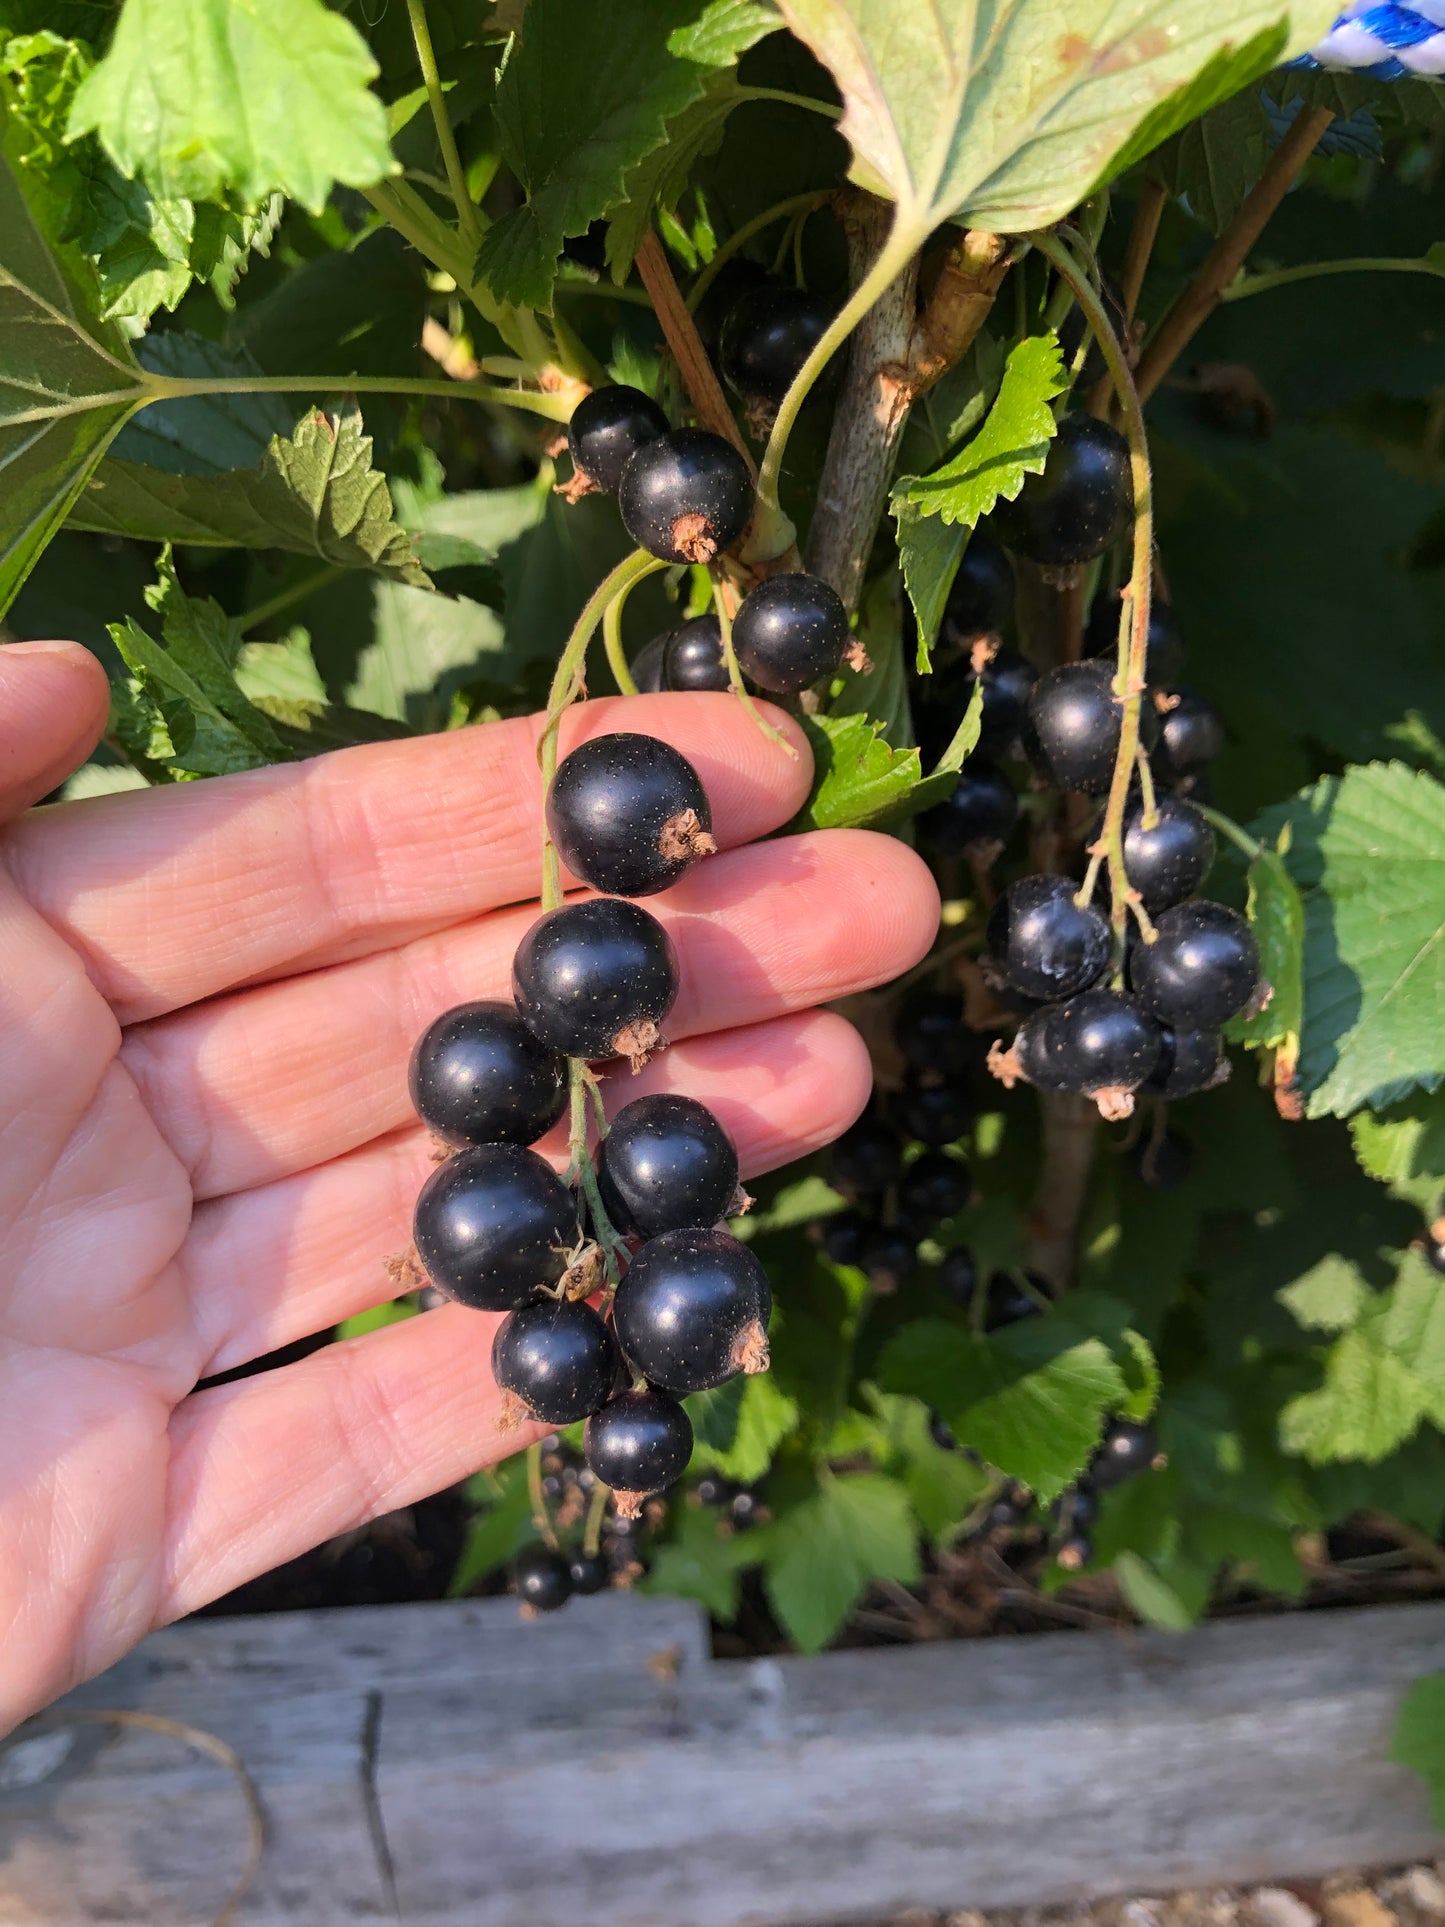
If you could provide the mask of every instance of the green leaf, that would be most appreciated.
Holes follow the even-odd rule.
[[[1027,476],[1041,472],[1057,427],[1050,403],[1066,385],[1058,339],[1052,334],[1025,338],[1011,352],[997,397],[978,433],[957,456],[927,476],[905,478],[894,492],[895,515],[900,499],[921,513],[972,529],[1001,499],[1015,500]]]
[[[1267,826],[1289,826],[1291,841],[1284,861],[1305,899],[1301,1081],[1311,1115],[1345,1115],[1362,1105],[1388,1103],[1417,1085],[1433,1091],[1445,1075],[1445,815],[1445,789],[1434,778],[1398,763],[1364,765],[1325,779],[1264,819]]]
[[[1211,1571],[1227,1565],[1266,1589],[1295,1599],[1303,1595],[1309,1582],[1295,1548],[1293,1531],[1285,1524],[1211,1503],[1190,1503],[1185,1522],[1185,1547]]]
[[[1245,89],[1214,107],[1187,126],[1159,151],[1153,168],[1173,194],[1185,199],[1191,212],[1217,236],[1227,228],[1262,171],[1270,144],[1271,125],[1257,90]]]
[[[887,1578],[907,1584],[917,1580],[920,1570],[916,1530],[905,1495],[894,1481],[872,1472],[827,1476],[812,1496],[786,1510],[767,1528],[763,1554],[767,1596],[782,1625],[803,1653],[817,1652],[836,1634],[872,1579]]]
[[[1432,1816],[1437,1827],[1445,1829],[1445,1672],[1419,1678],[1411,1686],[1401,1702],[1391,1741],[1389,1759],[1422,1774],[1429,1790]]]
[[[917,623],[916,671],[921,675],[931,672],[931,652],[936,642],[949,595],[968,541],[969,530],[928,514],[906,497],[895,493],[890,504],[897,526],[897,537],[902,574]]]
[[[743,1485],[755,1484],[768,1470],[779,1445],[796,1427],[800,1418],[798,1404],[778,1387],[770,1373],[733,1380],[717,1392],[697,1395],[687,1403],[694,1420],[696,1439],[694,1465],[711,1468]]]
[[[731,1227],[735,1235],[746,1241],[769,1232],[805,1225],[843,1209],[847,1201],[818,1174],[810,1174],[782,1187],[765,1207],[733,1220]]]
[[[1285,1450],[1317,1465],[1350,1458],[1378,1464],[1410,1436],[1428,1407],[1428,1393],[1413,1372],[1365,1331],[1349,1330],[1338,1339],[1327,1354],[1324,1386],[1290,1401],[1281,1412],[1280,1434]]]
[[[470,1521],[458,1560],[447,1587],[449,1597],[461,1597],[494,1571],[510,1562],[524,1543],[536,1536],[532,1519],[525,1462],[521,1455],[499,1469],[490,1482],[499,1489],[494,1501]]]
[[[296,628],[279,641],[244,643],[238,654],[235,670],[237,685],[248,699],[259,704],[278,703],[326,704],[327,693],[313,658],[309,636],[304,629]]]
[[[1445,1090],[1429,1095],[1419,1093],[1382,1113],[1358,1112],[1349,1122],[1357,1161],[1367,1174],[1385,1184],[1391,1195],[1416,1206],[1431,1220],[1445,1208]]]
[[[1257,1015],[1237,1019],[1229,1026],[1228,1037],[1251,1048],[1268,1047],[1280,1053],[1276,1083],[1282,1088],[1292,1080],[1298,1060],[1303,1019],[1303,962],[1305,938],[1305,913],[1301,897],[1280,853],[1268,849],[1250,863],[1248,874],[1248,913],[1260,951],[1260,976],[1273,989],[1269,1002]]]
[[[737,1616],[740,1566],[754,1561],[745,1540],[724,1533],[714,1508],[685,1505],[675,1509],[676,1524],[671,1538],[651,1551],[649,1571],[637,1588],[645,1594],[666,1594],[699,1600],[714,1618],[727,1624]]]
[[[155,194],[223,202],[232,195],[251,208],[278,192],[319,213],[335,183],[361,188],[379,181],[392,167],[384,104],[368,89],[377,67],[358,30],[318,0],[125,0],[108,53],[79,86],[68,131],[74,137],[94,130],[124,176],[142,175]]]
[[[1279,1299],[1305,1329],[1335,1333],[1354,1327],[1374,1295],[1354,1263],[1342,1254],[1330,1253],[1293,1283],[1278,1293]]]
[[[1138,1616],[1147,1623],[1168,1631],[1188,1631],[1203,1616],[1211,1588],[1211,1573],[1178,1559],[1163,1563],[1162,1570],[1127,1549],[1117,1555],[1112,1569],[1125,1599]]]
[[[929,1408],[919,1399],[879,1392],[869,1385],[863,1388],[883,1423],[883,1469],[890,1475],[901,1478],[916,1517],[930,1539],[942,1543],[952,1537],[991,1483],[987,1472],[957,1451],[941,1448],[932,1439]]]
[[[478,254],[477,271],[500,301],[549,311],[562,241],[626,202],[625,234],[638,238],[666,169],[655,168],[646,179],[632,171],[667,143],[671,123],[713,90],[717,70],[731,65],[741,50],[778,25],[768,10],[734,0],[655,0],[625,8],[600,8],[584,0],[531,0],[520,44],[513,49],[499,76],[494,114],[503,153],[528,198],[488,228]],[[614,271],[625,266],[619,251],[609,251]]]
[[[1382,1344],[1412,1372],[1426,1394],[1428,1414],[1436,1424],[1445,1429],[1445,1282],[1417,1248],[1404,1253],[1395,1282],[1383,1299],[1372,1308],[1372,1322]]]
[[[840,716],[822,715],[798,718],[807,736],[814,759],[813,790],[805,806],[787,827],[787,834],[809,829],[843,827],[869,823],[889,815],[906,804],[923,779],[918,749],[894,749],[882,734],[880,724],[859,713]]]
[[[731,111],[746,96],[731,70],[706,74],[699,97],[668,123],[664,140],[626,174],[624,201],[612,211],[607,230],[606,260],[616,282],[624,282],[655,209],[670,214],[677,206],[699,160],[719,146]]]
[[[406,1320],[416,1315],[419,1308],[412,1298],[404,1298],[383,1303],[340,1322],[335,1329],[336,1339],[343,1340],[358,1337]]]

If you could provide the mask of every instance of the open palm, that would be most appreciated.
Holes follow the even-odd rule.
[[[412,1039],[439,1010],[470,997],[506,995],[513,948],[537,910],[540,805],[535,719],[355,750],[243,776],[20,813],[84,759],[104,723],[107,687],[92,657],[68,644],[0,648],[0,1004],[0,1723],[5,1726],[117,1657],[148,1631],[333,1534],[434,1491],[527,1442],[527,1432],[501,1434],[488,1357],[496,1318],[451,1306],[240,1381],[197,1391],[197,1383],[389,1297],[384,1258],[407,1243],[412,1199],[429,1168],[427,1139],[408,1112],[405,1070]],[[810,1007],[900,973],[926,950],[936,926],[936,896],[926,869],[895,840],[842,830],[740,848],[791,818],[808,786],[806,751],[790,760],[723,695],[590,703],[570,717],[563,744],[619,726],[664,736],[695,762],[710,793],[721,852],[653,905],[674,933],[682,965],[673,1044],[637,1079],[608,1076],[612,1104],[648,1088],[684,1089],[716,1108],[754,1174],[828,1141],[862,1108],[870,1078],[864,1047],[843,1020]]]

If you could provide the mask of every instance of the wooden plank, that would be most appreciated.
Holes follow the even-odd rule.
[[[727,1927],[883,1916],[906,1907],[989,1906],[1386,1863],[1441,1852],[1421,1782],[1386,1759],[1394,1711],[1412,1679],[1445,1666],[1445,1605],[1223,1621],[1182,1636],[1073,1634],[749,1662],[712,1662],[701,1612],[682,1602],[613,1595],[574,1603],[558,1617],[524,1625],[508,1600],[191,1623],[160,1634],[66,1707],[130,1706],[207,1728],[234,1745],[258,1781],[272,1827],[260,1879],[237,1919],[277,1926],[400,1918],[413,1927],[574,1927],[589,1919],[635,1927]],[[224,1770],[155,1735],[70,1734],[27,1733],[0,1757],[0,1923],[196,1922],[214,1915],[245,1852],[244,1807]]]

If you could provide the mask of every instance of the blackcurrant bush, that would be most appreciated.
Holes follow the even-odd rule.
[[[555,1611],[564,1606],[574,1589],[568,1562],[560,1553],[542,1544],[534,1544],[523,1548],[517,1555],[513,1567],[513,1588],[520,1603],[538,1614]]]
[[[1195,805],[1181,797],[1166,793],[1158,797],[1154,824],[1146,824],[1142,800],[1136,801],[1125,816],[1123,855],[1129,884],[1141,894],[1146,911],[1153,917],[1194,894],[1212,869],[1217,844],[1210,824]]]
[[[667,432],[669,422],[658,404],[634,386],[614,385],[594,389],[575,406],[568,428],[568,444],[575,468],[598,489],[615,494],[627,463],[638,450]]]
[[[897,1290],[915,1275],[919,1267],[915,1240],[901,1225],[889,1226],[878,1225],[871,1228],[856,1264],[876,1291],[886,1294]]]
[[[766,1330],[771,1314],[771,1297],[764,1268],[748,1248],[722,1230],[693,1228],[668,1232],[648,1240],[637,1253],[618,1288],[613,1313],[618,1339],[627,1358],[651,1383],[678,1394],[713,1389],[741,1371],[756,1372],[767,1368]]]
[[[1023,735],[1025,751],[1037,772],[1056,788],[1101,795],[1109,789],[1119,744],[1124,708],[1112,689],[1113,672],[1105,662],[1090,661],[1060,665],[1039,678],[1029,699]],[[1141,707],[1140,733],[1146,752],[1157,738],[1157,724],[1147,702]]]
[[[525,1304],[535,1290],[557,1284],[579,1235],[574,1195],[545,1161],[534,1152],[517,1145],[495,1144],[462,1150],[435,1169],[423,1186],[415,1206],[413,1234],[418,1256],[433,1284],[447,1297],[477,1309],[495,1311],[513,1310]]]
[[[973,1252],[968,1247],[958,1247],[948,1252],[939,1267],[938,1276],[940,1288],[950,1301],[962,1308],[966,1308],[972,1303],[978,1284],[977,1267]]]
[[[991,763],[969,759],[947,800],[921,815],[917,824],[920,841],[939,856],[958,857],[974,854],[985,857],[1008,840],[1019,818],[1018,796],[1009,780]]]
[[[979,1056],[978,1042],[965,1023],[961,996],[955,993],[914,990],[900,1002],[894,1021],[894,1038],[908,1065],[916,1071],[952,1077],[965,1071]]]
[[[750,1489],[744,1489],[735,1493],[728,1507],[728,1519],[736,1531],[745,1531],[756,1523],[762,1509],[758,1494]]]
[[[724,653],[720,623],[715,615],[707,614],[686,620],[667,639],[663,661],[663,684],[666,689],[679,692],[726,691],[731,685]]]
[[[739,540],[753,511],[754,491],[747,464],[731,443],[705,429],[675,429],[642,446],[627,463],[617,493],[623,523],[634,542],[655,556],[673,563],[707,564]]]
[[[1089,1477],[1096,1488],[1108,1489],[1152,1467],[1160,1455],[1157,1436],[1150,1425],[1115,1417],[1106,1427],[1103,1438],[1090,1463]]]
[[[932,1223],[953,1217],[967,1205],[973,1193],[973,1182],[967,1164],[941,1150],[928,1150],[906,1167],[899,1183],[898,1193],[900,1206],[920,1219]]]
[[[702,1103],[679,1094],[652,1094],[634,1100],[617,1112],[598,1154],[599,1187],[608,1216],[619,1230],[652,1239],[663,1232],[714,1225],[734,1208],[739,1172],[736,1148],[715,1115]]]
[[[1013,988],[1025,995],[1047,1001],[1066,999],[1091,986],[1108,967],[1111,951],[1110,927],[1098,910],[1075,902],[1075,885],[1067,878],[1051,875],[1032,875],[1016,880],[996,902],[986,925],[986,942],[991,957]]]
[[[437,1018],[420,1037],[411,1059],[409,1074],[410,1097],[423,1122],[443,1141],[454,1146],[507,1141],[530,1146],[559,1120],[568,1103],[566,1059],[534,1038],[509,1003],[482,1000],[457,1006]]]
[[[1038,564],[1059,569],[1088,562],[1103,554],[1123,533],[1133,514],[1133,488],[1128,443],[1118,431],[1088,414],[1068,415],[1059,425],[1041,473],[1027,477],[1015,501],[1000,501],[993,515],[994,529],[1007,548]]]
[[[713,1472],[705,1472],[696,1482],[693,1491],[699,1503],[705,1506],[713,1507],[729,1504],[738,1488],[734,1483]]]
[[[638,1068],[661,1041],[660,1027],[675,1001],[678,987],[677,960],[670,938],[657,920],[631,901],[597,898],[564,905],[540,917],[523,936],[513,963],[513,987],[517,1008],[530,1029],[549,1046],[570,1056],[589,1058],[625,1056]]]
[[[806,291],[777,285],[763,285],[742,293],[729,309],[721,325],[718,360],[724,379],[743,402],[774,410],[782,402],[795,377],[833,319],[833,309]]]
[[[976,1107],[969,1093],[950,1083],[924,1083],[911,1076],[905,1083],[893,1106],[893,1114],[899,1126],[909,1139],[937,1148],[954,1143],[966,1132],[974,1118]]]
[[[660,693],[665,687],[665,664],[666,654],[673,632],[666,631],[647,642],[633,659],[630,666],[633,681],[639,694]]]
[[[1111,1094],[1129,1094],[1148,1078],[1158,1062],[1160,1046],[1158,1026],[1152,1022],[1135,998],[1123,992],[1099,989],[1087,991],[1056,1009],[1048,1034],[1059,1074],[1067,1080],[1065,1087],[1100,1099],[1107,1115]]]
[[[1142,1181],[1152,1189],[1167,1190],[1175,1188],[1187,1180],[1193,1167],[1193,1147],[1188,1139],[1173,1131],[1167,1131],[1160,1138],[1142,1137],[1133,1148],[1132,1161]]]
[[[1131,984],[1141,1005],[1162,1023],[1185,1029],[1213,1029],[1250,1003],[1259,985],[1259,949],[1246,919],[1224,905],[1194,899],[1164,912],[1157,921],[1155,942],[1136,944],[1129,961]]]
[[[714,850],[710,805],[697,771],[679,751],[656,738],[631,732],[603,735],[585,742],[561,761],[546,801],[546,826],[564,862],[578,879],[599,891],[630,898],[654,894],[678,880],[697,858]]]
[[[1005,1270],[997,1270],[990,1274],[984,1324],[986,1332],[992,1332],[1044,1313],[1044,1305],[1036,1294],[1048,1295],[1048,1284],[1036,1274],[1027,1271],[1024,1276],[1034,1288],[1032,1292]]]
[[[1012,566],[1005,552],[983,531],[975,531],[969,540],[948,593],[940,629],[940,643],[946,652],[966,651],[980,635],[996,635],[1005,628],[1012,614],[1015,596],[1015,584]]]
[[[872,1222],[857,1211],[847,1210],[832,1215],[822,1221],[819,1236],[824,1253],[835,1264],[853,1266],[858,1265],[865,1242],[873,1228]]]
[[[1164,782],[1174,784],[1197,775],[1216,759],[1224,747],[1224,729],[1217,710],[1204,698],[1189,692],[1177,692],[1168,699],[1171,705],[1159,713],[1159,740],[1152,759],[1157,773]]]
[[[1224,1081],[1228,1074],[1228,1059],[1224,1056],[1219,1031],[1211,1029],[1178,1030],[1166,1025],[1161,1027],[1161,1049],[1159,1062],[1143,1089],[1170,1100],[1191,1096]]]
[[[585,1460],[598,1479],[612,1490],[619,1519],[638,1518],[643,1497],[674,1484],[686,1470],[693,1449],[693,1428],[684,1407],[668,1394],[651,1388],[623,1392],[587,1421],[584,1437]]]
[[[986,1517],[986,1526],[999,1530],[1013,1530],[1026,1523],[1033,1509],[1033,1498],[1028,1488],[1015,1481],[1009,1481],[1003,1486],[990,1504]]]
[[[1094,1544],[1088,1534],[1081,1529],[1074,1528],[1062,1538],[1056,1546],[1054,1556],[1057,1564],[1066,1571],[1077,1572],[1087,1565],[1094,1557]]]
[[[834,1183],[847,1196],[877,1196],[898,1180],[902,1167],[902,1147],[895,1132],[873,1114],[866,1113],[832,1146],[831,1165]]]
[[[549,1424],[573,1425],[599,1410],[611,1393],[617,1362],[612,1338],[600,1316],[588,1304],[544,1297],[512,1311],[494,1335],[491,1357],[492,1372],[498,1386],[526,1407],[525,1414]]]
[[[740,668],[755,686],[774,694],[793,694],[836,672],[850,641],[846,607],[832,586],[817,576],[796,572],[771,576],[758,583],[743,599],[733,624],[733,641]]]
[[[1152,598],[1147,642],[1146,681],[1156,686],[1173,684],[1184,660],[1184,645],[1171,607],[1156,596]],[[1097,593],[1089,611],[1085,634],[1088,655],[1114,663],[1116,659],[1123,599],[1117,591]]]
[[[591,1596],[608,1589],[611,1583],[611,1570],[608,1560],[600,1553],[590,1553],[583,1550],[575,1550],[569,1555],[568,1566],[573,1594],[580,1596]]]

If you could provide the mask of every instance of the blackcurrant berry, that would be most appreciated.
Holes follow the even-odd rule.
[[[794,571],[769,577],[757,584],[742,601],[733,624],[733,641],[741,670],[756,686],[773,694],[794,694],[838,670],[849,642],[848,616],[843,602],[831,585],[816,576]]]
[[[573,1594],[580,1596],[591,1596],[608,1589],[611,1583],[611,1572],[608,1560],[600,1553],[589,1553],[583,1550],[575,1550],[569,1555],[568,1566]]]
[[[1012,566],[1005,552],[981,529],[970,537],[948,593],[940,629],[940,642],[946,652],[966,651],[980,635],[996,635],[1005,628],[1012,614],[1015,596],[1015,584]]]
[[[1160,779],[1167,783],[1179,783],[1201,772],[1219,756],[1225,742],[1223,726],[1217,711],[1205,698],[1188,692],[1178,692],[1168,699],[1172,703],[1159,714],[1159,741],[1153,753],[1153,762]]]
[[[1259,951],[1253,932],[1244,918],[1224,905],[1195,899],[1168,910],[1156,921],[1157,940],[1137,943],[1130,957],[1130,979],[1139,1003],[1161,1022],[1179,1029],[1213,1029],[1250,1003],[1259,983]]]
[[[632,902],[609,897],[566,904],[540,917],[524,935],[513,962],[513,987],[517,1008],[529,1028],[548,1045],[570,1056],[590,1058],[624,1055],[638,1068],[660,1043],[660,1027],[675,1001],[678,987],[677,960],[670,938],[655,918]]]
[[[923,1083],[910,1076],[896,1100],[892,1111],[900,1127],[909,1139],[937,1148],[954,1143],[966,1132],[973,1120],[976,1108],[969,1093],[955,1085],[946,1083]]]
[[[573,1589],[568,1561],[557,1551],[539,1543],[525,1547],[517,1554],[513,1568],[513,1585],[515,1593],[522,1605],[537,1613],[554,1612],[565,1605]]]
[[[477,1309],[493,1311],[513,1310],[525,1304],[535,1290],[558,1283],[578,1236],[576,1200],[565,1184],[536,1152],[512,1144],[495,1144],[462,1150],[442,1164],[425,1181],[415,1206],[413,1234],[418,1256],[433,1284],[447,1297]]]
[[[942,674],[931,704],[942,711],[951,739],[972,697],[975,684],[981,682],[983,688],[978,749],[984,757],[1006,757],[1017,753],[1030,696],[1038,679],[1038,672],[1017,649],[1002,647],[987,655],[980,649],[981,668],[966,662]],[[939,753],[948,746],[946,739],[938,744]]]
[[[1215,833],[1197,807],[1185,799],[1168,793],[1158,797],[1154,824],[1145,824],[1142,800],[1135,802],[1125,817],[1123,854],[1129,885],[1140,893],[1147,912],[1153,917],[1194,894],[1212,869],[1216,851]]]
[[[1424,1246],[1424,1252],[1427,1263],[1438,1273],[1445,1274],[1445,1241],[1427,1236]]]
[[[745,1531],[756,1523],[762,1509],[758,1494],[750,1489],[744,1489],[735,1493],[728,1507],[729,1520],[736,1531]]]
[[[668,420],[658,404],[640,390],[623,384],[596,388],[575,406],[568,428],[568,444],[575,468],[598,489],[615,494],[627,463],[638,450],[667,432]]]
[[[457,1006],[437,1018],[417,1041],[408,1071],[411,1100],[423,1122],[443,1141],[454,1146],[504,1141],[531,1145],[557,1123],[567,1105],[566,1059],[534,1038],[509,1003],[480,1001]]]
[[[625,1356],[651,1383],[680,1394],[715,1388],[742,1371],[766,1370],[768,1359],[766,1333],[771,1314],[771,1296],[763,1266],[748,1248],[722,1230],[693,1228],[668,1232],[644,1242],[625,1275],[614,1299],[614,1322]]]
[[[978,1042],[965,1024],[962,999],[958,994],[915,990],[902,999],[894,1019],[894,1038],[908,1065],[916,1071],[954,1077],[966,1070],[979,1054]]]
[[[1159,1063],[1143,1089],[1171,1100],[1191,1096],[1224,1081],[1228,1074],[1228,1060],[1223,1054],[1219,1032],[1212,1029],[1177,1030],[1166,1025],[1161,1027],[1161,1049]]]
[[[665,655],[674,632],[667,631],[654,637],[639,650],[630,665],[633,682],[639,694],[660,693],[665,687]]]
[[[1010,1481],[1004,1485],[990,1505],[986,1517],[986,1526],[999,1530],[1013,1530],[1026,1523],[1033,1509],[1032,1493],[1027,1488],[1015,1481]]]
[[[918,817],[919,840],[942,857],[958,857],[974,854],[985,857],[1007,841],[1019,818],[1018,796],[1009,780],[991,763],[969,759],[948,799]]]
[[[871,1228],[856,1264],[876,1291],[886,1294],[897,1290],[915,1275],[919,1267],[915,1239],[901,1226],[878,1225]]]
[[[937,1410],[931,1410],[928,1419],[929,1433],[932,1443],[940,1450],[951,1452],[958,1450],[956,1437],[947,1422]]]
[[[835,1264],[849,1266],[858,1265],[865,1242],[873,1228],[871,1221],[858,1212],[849,1210],[836,1213],[821,1222],[820,1242],[827,1257]]]
[[[1088,1534],[1080,1529],[1073,1529],[1061,1539],[1056,1547],[1054,1555],[1057,1564],[1066,1571],[1076,1572],[1087,1566],[1094,1556],[1094,1544]]]
[[[1086,1530],[1096,1522],[1100,1507],[1096,1491],[1087,1479],[1082,1479],[1063,1493],[1053,1508],[1055,1517],[1069,1528]]]
[[[1158,1440],[1152,1426],[1116,1417],[1108,1425],[1089,1467],[1089,1477],[1095,1487],[1107,1490],[1152,1467],[1159,1456]]]
[[[703,1104],[682,1095],[652,1094],[634,1100],[617,1112],[598,1155],[599,1186],[608,1216],[619,1230],[653,1239],[663,1232],[714,1225],[734,1208],[739,1171],[736,1149],[715,1115]]]
[[[1159,1060],[1159,1031],[1135,998],[1123,992],[1097,988],[1087,991],[1056,1009],[1048,1033],[1058,1072],[1067,1080],[1066,1087],[1103,1100],[1107,1112],[1109,1095],[1130,1093],[1148,1078]]]
[[[1142,1137],[1133,1147],[1132,1162],[1143,1183],[1155,1190],[1171,1190],[1188,1180],[1193,1166],[1193,1147],[1188,1139],[1173,1131],[1167,1131],[1160,1138]]]
[[[562,759],[546,802],[547,828],[565,864],[579,880],[599,891],[630,898],[653,894],[673,884],[698,858],[714,850],[710,805],[697,771],[679,751],[654,737],[633,733],[616,733],[593,738]]]
[[[1156,686],[1173,684],[1182,666],[1185,650],[1176,619],[1170,605],[1153,596],[1147,640],[1146,681]],[[1085,634],[1087,654],[1116,663],[1123,597],[1117,591],[1097,593],[1090,608]]]
[[[902,1147],[895,1133],[876,1116],[866,1113],[832,1146],[831,1161],[833,1179],[838,1189],[851,1196],[877,1196],[898,1180],[902,1167]]]
[[[1072,1088],[1064,1061],[1052,1035],[1053,1025],[1061,1006],[1046,1004],[1025,1017],[1019,1026],[1013,1042],[1011,1053],[1023,1077],[1039,1091],[1062,1093]]]
[[[1015,501],[1000,501],[993,515],[995,531],[1006,547],[1039,565],[1057,568],[1086,563],[1103,554],[1122,535],[1133,514],[1133,488],[1128,443],[1117,430],[1087,414],[1071,414],[1060,423],[1041,473],[1027,477]]]
[[[948,1252],[939,1267],[938,1274],[940,1288],[953,1304],[965,1309],[972,1303],[978,1284],[977,1267],[973,1252],[968,1247],[958,1247]]]
[[[651,1389],[625,1391],[587,1421],[583,1447],[589,1467],[601,1482],[611,1488],[619,1519],[638,1518],[644,1497],[674,1484],[686,1470],[693,1449],[693,1428],[684,1407],[665,1392]]]
[[[1040,677],[1029,700],[1023,735],[1025,751],[1037,772],[1056,788],[1102,795],[1110,786],[1122,725],[1123,707],[1112,688],[1113,672],[1105,662],[1091,661],[1061,665]],[[1152,708],[1145,702],[1140,712],[1140,733],[1146,752],[1158,736]]]
[[[990,1275],[984,1324],[986,1332],[993,1332],[1032,1317],[1043,1315],[1044,1305],[1036,1294],[1048,1295],[1048,1284],[1035,1273],[1026,1272],[1025,1277],[1034,1288],[1032,1292],[1006,1271],[996,1270]]]
[[[1052,875],[1032,875],[1016,880],[996,902],[986,925],[986,942],[990,955],[1011,986],[1025,995],[1047,1001],[1066,999],[1092,985],[1108,966],[1111,950],[1110,926],[1095,908],[1075,903],[1075,886],[1069,879]]]
[[[927,1150],[906,1168],[899,1183],[899,1203],[903,1209],[930,1223],[950,1218],[965,1208],[973,1193],[973,1183],[967,1164],[941,1150]]]
[[[833,309],[803,290],[766,284],[742,293],[729,309],[721,325],[718,360],[724,378],[743,402],[774,409],[782,402],[795,377],[833,319]]]
[[[510,1313],[494,1335],[491,1357],[492,1372],[498,1386],[526,1408],[525,1414],[549,1424],[572,1425],[600,1409],[612,1391],[617,1361],[613,1341],[601,1317],[585,1303],[543,1297]]]
[[[663,662],[663,683],[667,690],[685,692],[723,692],[731,686],[724,652],[720,623],[715,615],[708,614],[690,619],[679,626],[666,641]]]
[[[707,564],[739,540],[753,511],[754,491],[747,464],[731,443],[705,429],[675,429],[642,446],[628,461],[617,492],[623,523],[634,542],[655,556],[673,563]]]

